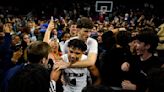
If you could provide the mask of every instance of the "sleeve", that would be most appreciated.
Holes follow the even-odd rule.
[[[67,40],[64,44],[62,52],[63,55],[68,53],[68,42],[71,40]]]
[[[49,92],[56,92],[56,82],[53,80],[51,80],[50,83]]]
[[[10,47],[11,41],[12,40],[11,37],[10,33],[5,33],[4,41],[5,39],[4,43],[5,41],[4,46],[7,51]]]
[[[91,40],[91,42],[89,42],[88,46],[89,44],[89,52],[87,53],[94,53],[98,54],[98,44],[96,40]]]

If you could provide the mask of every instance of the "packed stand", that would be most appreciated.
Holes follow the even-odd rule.
[[[156,76],[153,74],[155,70],[158,72],[163,70],[164,65],[163,51],[164,53],[164,27],[161,20],[158,16],[152,15],[146,15],[145,12],[138,9],[131,9],[123,12],[113,12],[112,16],[109,17],[107,13],[89,16],[86,17],[80,14],[73,18],[74,14],[72,16],[68,12],[63,16],[42,17],[34,16],[26,17],[28,16],[15,16],[7,17],[2,14],[0,16],[0,80],[2,92],[31,92],[35,91],[52,92],[91,92],[96,89],[100,91],[94,91],[95,92],[118,92],[155,92],[159,89],[163,90],[162,78],[160,79],[160,74]],[[155,82],[159,82],[160,86],[153,86]],[[159,80],[155,81],[154,76]],[[33,86],[35,83],[39,86]],[[43,81],[41,83],[37,81]],[[19,89],[15,89],[16,86]],[[35,82],[35,80],[36,75],[37,77]]]

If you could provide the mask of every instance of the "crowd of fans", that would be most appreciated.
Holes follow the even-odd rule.
[[[163,92],[164,82],[163,74],[164,60],[163,56],[164,50],[164,26],[162,17],[149,12],[154,9],[149,8],[139,9],[126,9],[121,6],[114,8],[112,13],[86,13],[89,11],[81,11],[75,4],[76,8],[72,10],[64,10],[59,14],[55,13],[47,14],[49,12],[42,11],[40,16],[35,14],[32,12],[26,15],[15,15],[2,12],[0,15],[0,84],[2,92],[32,92],[36,91],[47,92],[98,92],[138,92]]]

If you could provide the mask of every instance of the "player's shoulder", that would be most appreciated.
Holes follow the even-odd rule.
[[[87,40],[88,45],[89,43],[96,44],[97,44],[97,40],[93,38],[89,37]]]

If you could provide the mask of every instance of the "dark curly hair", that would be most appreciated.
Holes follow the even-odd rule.
[[[81,19],[77,21],[77,28],[85,28],[92,29],[94,25],[92,21],[88,18],[86,17],[82,17]]]
[[[86,51],[87,50],[87,46],[84,41],[77,39],[73,39],[69,41],[68,46],[69,47],[76,48],[82,51]]]
[[[147,28],[143,29],[136,37],[136,39],[140,41],[145,43],[146,45],[150,44],[150,48],[148,50],[149,52],[154,53],[155,52],[158,45],[159,39],[159,38],[155,32],[151,29]]]

